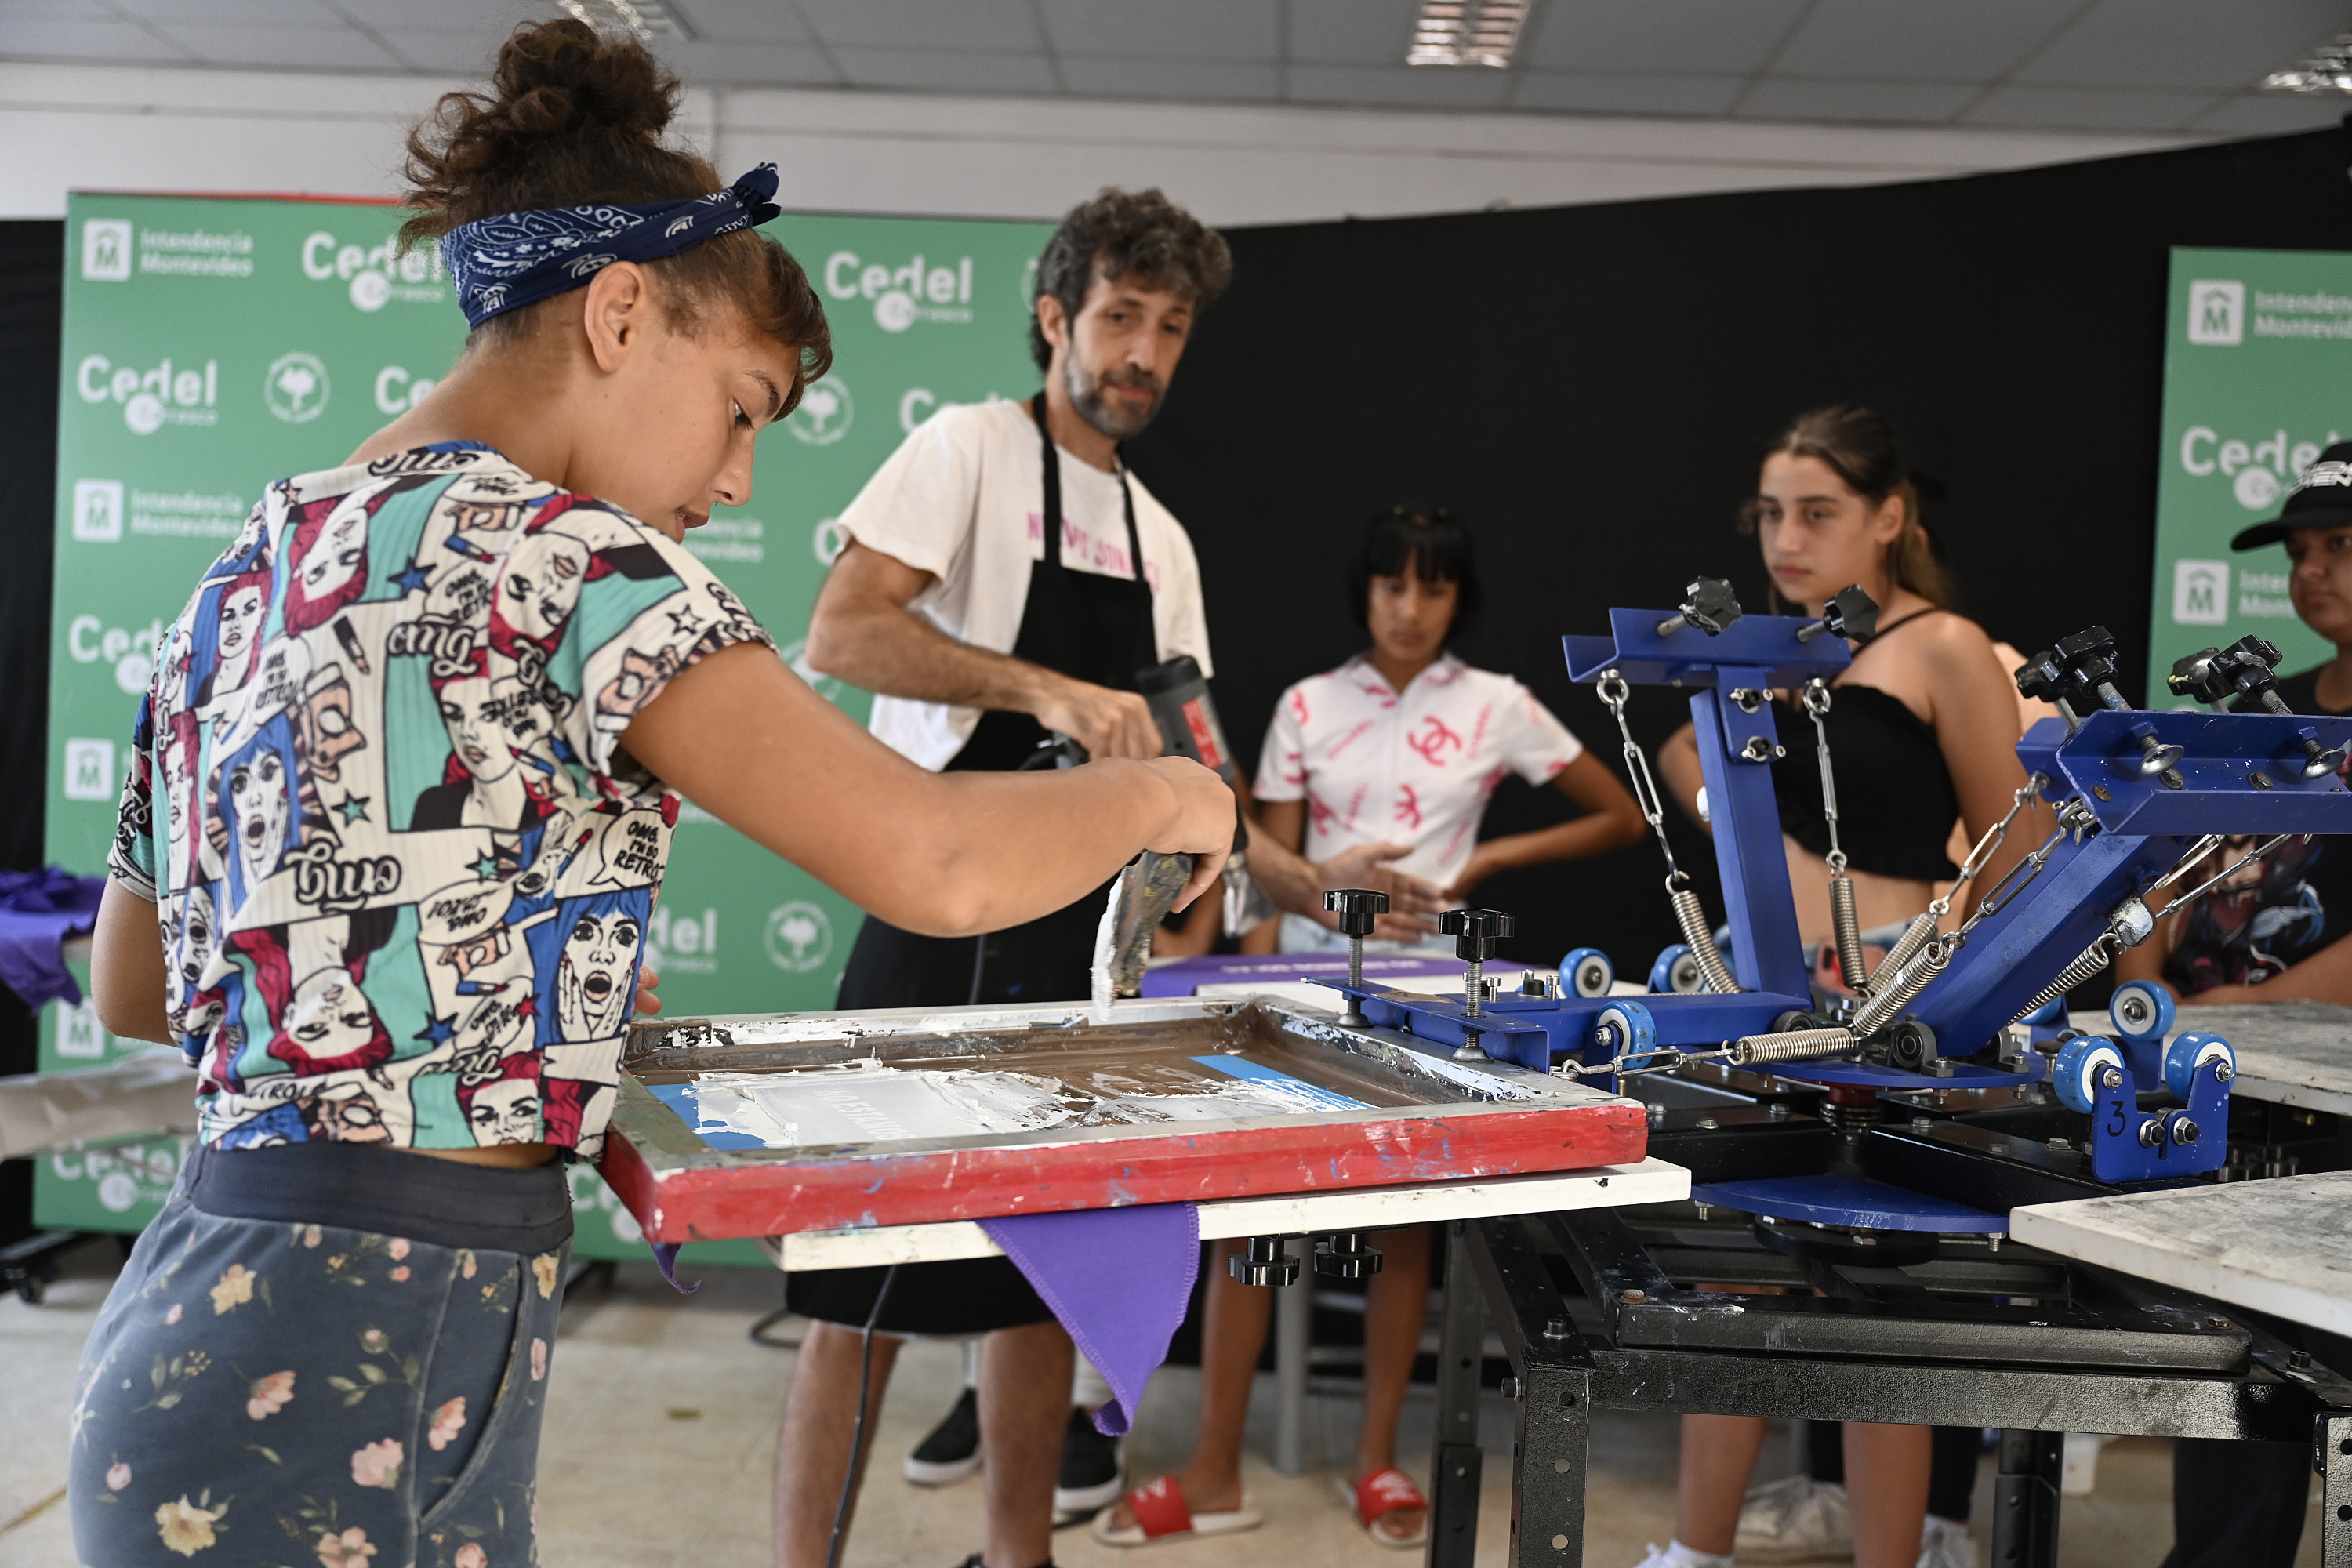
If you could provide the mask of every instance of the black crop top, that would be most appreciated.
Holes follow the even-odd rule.
[[[1825,718],[1839,807],[1839,840],[1853,868],[1920,882],[1948,879],[1958,874],[1946,847],[1960,812],[1957,791],[1933,729],[1897,698],[1870,686],[1843,685],[1832,688],[1832,707]],[[1822,804],[1816,740],[1811,718],[1794,704],[1781,703],[1774,715],[1787,754],[1772,765],[1780,820],[1784,831],[1814,855],[1826,856],[1830,847]]]

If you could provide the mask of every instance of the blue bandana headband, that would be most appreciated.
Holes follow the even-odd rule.
[[[721,236],[766,223],[781,214],[773,200],[780,181],[774,163],[762,163],[725,190],[685,200],[629,205],[600,205],[504,214],[462,225],[441,238],[440,251],[469,326],[585,285],[595,273],[616,261],[644,262],[674,256]]]

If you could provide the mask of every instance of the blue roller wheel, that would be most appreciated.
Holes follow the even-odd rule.
[[[2053,999],[2018,1021],[2032,1026],[2048,1027],[2057,1025],[2066,1015],[2065,996],[2062,995]]]
[[[1623,1066],[1630,1068],[1648,1065],[1656,1056],[1655,1019],[1648,1007],[1636,1001],[1627,999],[1613,1002],[1595,1019],[1596,1043],[1606,1039]]]
[[[2060,1101],[2068,1109],[2085,1115],[2095,1113],[2101,1090],[2097,1078],[2109,1066],[2124,1071],[2123,1057],[2116,1045],[2100,1037],[2082,1036],[2063,1045],[2052,1065],[2051,1079]]]
[[[2170,1031],[2176,1017],[2176,1003],[2170,991],[2157,983],[2137,979],[2116,987],[2107,1010],[2116,1030],[2126,1039],[2137,1042],[2158,1040]]]
[[[1597,949],[1586,947],[1572,950],[1559,960],[1559,970],[1563,994],[1590,998],[1608,995],[1614,982],[1613,964],[1607,955]]]
[[[2188,1101],[2196,1080],[2209,1069],[2209,1064],[2217,1060],[2228,1064],[2231,1079],[2236,1075],[2234,1049],[2227,1040],[2215,1034],[2185,1031],[2168,1047],[2163,1056],[2163,1074],[2167,1088],[2178,1098]]]
[[[1678,942],[1663,949],[1654,963],[1648,979],[1650,992],[1657,994],[1695,994],[1705,990],[1704,976],[1689,947]]]

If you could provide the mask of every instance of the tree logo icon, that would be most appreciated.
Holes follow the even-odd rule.
[[[320,359],[310,353],[296,352],[282,355],[269,365],[265,381],[265,396],[271,413],[283,422],[303,425],[318,417],[327,405],[331,391],[327,369]]]
[[[837,377],[830,376],[806,387],[799,405],[785,423],[794,436],[805,444],[821,447],[834,444],[846,435],[854,420],[854,403],[848,387]]]
[[[764,941],[771,961],[786,973],[808,973],[825,963],[834,944],[832,919],[824,909],[808,901],[793,900],[772,910],[765,925]]]

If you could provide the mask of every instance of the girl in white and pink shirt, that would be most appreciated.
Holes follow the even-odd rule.
[[[1473,668],[1444,650],[1448,635],[1477,607],[1478,593],[1468,532],[1445,512],[1398,510],[1374,519],[1349,574],[1350,604],[1374,646],[1338,668],[1299,682],[1284,693],[1264,747],[1255,791],[1257,826],[1318,860],[1353,846],[1382,842],[1407,851],[1395,864],[1444,887],[1456,901],[1485,878],[1507,868],[1601,852],[1641,837],[1645,824],[1628,789],[1515,679]],[[1219,1242],[1207,1266],[1199,1440],[1187,1466],[1135,1491],[1095,1521],[1097,1540],[1127,1547],[1250,1529],[1265,1519],[1241,1490],[1240,1453],[1251,1381],[1265,1340],[1272,1293],[1234,1282],[1223,1260],[1234,1243]],[[1351,1468],[1334,1486],[1375,1544],[1410,1550],[1427,1541],[1427,1500],[1395,1462],[1394,1432],[1423,1330],[1428,1282],[1428,1226],[1413,1226],[1375,1233],[1385,1267],[1368,1282],[1364,1357],[1365,1409]],[[1584,810],[1557,827],[1479,842],[1478,828],[1494,790],[1507,773],[1557,787]],[[1294,952],[1339,945],[1342,939],[1303,919],[1282,917],[1281,950]],[[1273,951],[1274,921],[1265,922],[1244,944],[1249,951]]]
[[[1355,845],[1383,842],[1412,847],[1395,866],[1444,886],[1458,903],[1480,882],[1502,870],[1603,852],[1640,837],[1644,822],[1625,785],[1515,678],[1470,666],[1445,648],[1446,639],[1475,612],[1478,589],[1469,533],[1442,509],[1422,513],[1400,508],[1374,518],[1349,573],[1349,605],[1374,645],[1335,668],[1296,683],[1282,695],[1264,744],[1255,789],[1259,827],[1318,861]],[[1561,790],[1583,813],[1553,827],[1480,842],[1479,826],[1495,789],[1507,773]],[[1275,951],[1339,951],[1346,939],[1305,918],[1284,916]]]

